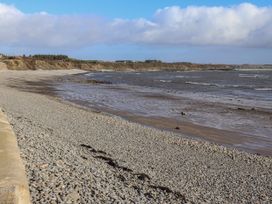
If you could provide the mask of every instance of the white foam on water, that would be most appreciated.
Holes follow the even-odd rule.
[[[213,84],[204,82],[193,82],[189,81],[184,83],[187,83],[185,84],[197,85],[210,86],[215,86]]]
[[[256,91],[272,91],[272,88],[255,88]]]
[[[177,78],[185,78],[185,76],[174,76]]]
[[[269,78],[269,76],[262,74],[239,74],[239,77],[244,78],[261,78],[265,79]]]
[[[177,78],[184,79],[182,78],[189,79],[197,79],[201,77],[197,76],[185,76],[179,75],[174,77]]]
[[[184,83],[194,85],[209,86],[213,86],[221,88],[254,88],[254,86],[252,85],[246,85],[228,84],[224,85],[224,84],[211,83],[203,82],[194,82],[188,81]]]
[[[87,73],[83,75],[88,76],[90,77],[95,75],[95,73]]]
[[[171,80],[159,80],[159,81],[165,83],[169,83],[173,81]]]

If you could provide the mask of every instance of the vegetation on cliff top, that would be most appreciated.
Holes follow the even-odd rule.
[[[169,63],[163,62],[159,60],[153,59],[148,59],[144,61],[118,60],[114,62],[110,61],[88,60],[82,60],[70,58],[66,55],[39,54],[26,56],[8,56],[0,53],[0,61],[7,69],[16,70],[30,70],[43,69],[47,70],[60,69],[81,69],[91,71],[100,71],[104,70],[121,71],[177,71],[200,70],[231,70],[242,66],[237,65],[215,64],[197,64],[186,62],[177,62]]]

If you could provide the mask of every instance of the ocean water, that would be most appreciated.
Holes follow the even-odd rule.
[[[248,99],[271,101],[272,99],[272,71],[257,71],[251,72],[227,71],[204,71],[202,72],[157,72],[127,73],[118,73],[114,72],[104,73],[90,73],[85,76],[102,81],[108,81],[114,84],[122,84],[161,89],[167,92],[176,93],[192,92],[195,93],[197,92],[208,93],[212,95],[229,95],[233,97],[240,97]]]
[[[62,99],[74,102],[95,109],[113,112],[122,115],[121,113],[127,113],[143,117],[169,119],[176,121],[177,125],[183,123],[190,123],[205,127],[214,128],[220,130],[226,130],[238,135],[248,136],[250,141],[246,140],[241,141],[237,137],[237,142],[233,142],[232,146],[239,147],[246,147],[255,148],[272,149],[272,71],[258,71],[211,71],[189,72],[92,72],[73,76],[55,84],[56,92]],[[93,83],[95,81],[99,83]]]

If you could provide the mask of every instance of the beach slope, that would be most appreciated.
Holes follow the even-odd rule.
[[[272,158],[259,156],[222,147],[204,142],[189,140],[177,134],[147,127],[112,116],[106,114],[84,109],[74,105],[62,102],[53,97],[33,92],[21,91],[11,85],[15,83],[20,84],[24,79],[33,82],[61,75],[78,73],[77,69],[67,71],[0,71],[0,107],[6,112],[16,134],[21,151],[21,155],[25,163],[29,181],[31,194],[33,203],[55,203],[59,202],[68,203],[112,202],[117,201],[127,203],[188,203],[192,202],[225,203],[272,203]]]

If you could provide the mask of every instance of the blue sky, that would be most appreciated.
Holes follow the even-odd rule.
[[[204,63],[272,63],[272,19],[272,1],[265,0],[253,1],[239,1],[235,0],[219,1],[163,0],[134,1],[116,0],[65,0],[27,0],[23,1],[15,0],[8,1],[0,0],[0,52],[11,54],[62,53],[84,59],[100,59],[104,60],[133,59],[138,60],[155,58],[167,61],[188,61]]]
[[[30,13],[41,11],[45,11],[49,13],[58,14],[93,14],[103,16],[110,18],[117,18],[115,17],[127,18],[150,17],[157,9],[175,5],[179,6],[184,7],[192,5],[199,6],[227,6],[236,5],[241,3],[248,2],[252,3],[258,6],[265,6],[272,5],[272,1],[268,0],[256,0],[252,1],[228,0],[229,1],[223,0],[182,0],[37,0],[2,0],[0,2],[8,4],[12,4],[21,10],[25,12]]]

